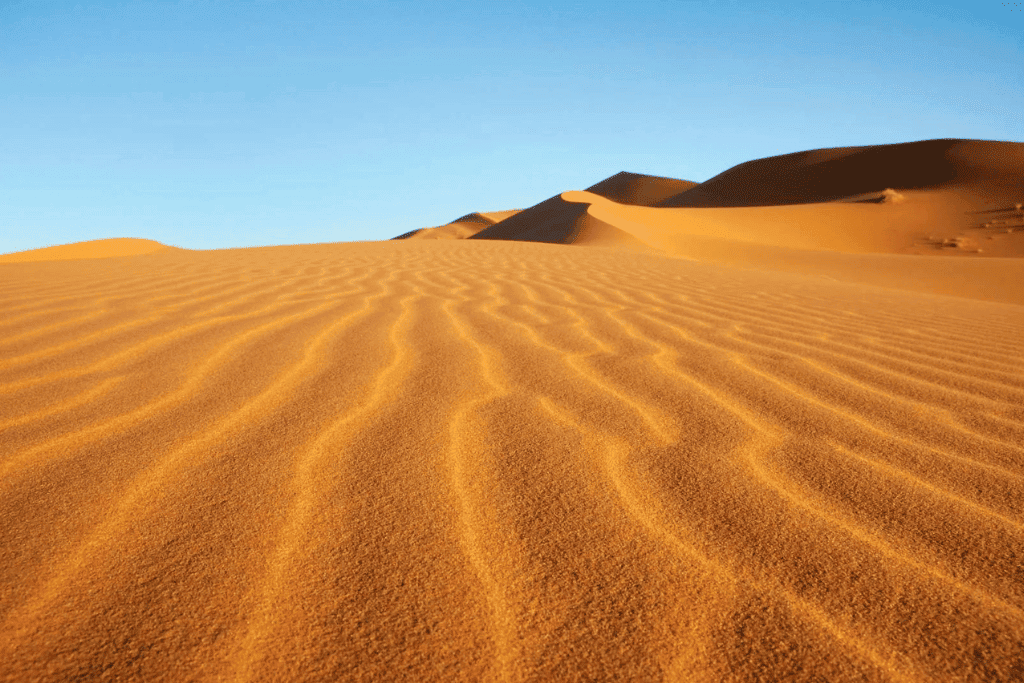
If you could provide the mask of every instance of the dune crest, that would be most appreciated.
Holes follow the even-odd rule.
[[[521,210],[508,210],[495,212],[473,212],[442,226],[412,230],[392,239],[398,240],[405,239],[444,239],[465,239],[475,235],[484,229],[517,214]]]
[[[111,238],[60,245],[0,255],[0,263],[19,263],[41,261],[109,258],[147,254],[169,249],[177,249],[149,239],[129,238]]]
[[[653,206],[697,185],[695,182],[633,173],[623,171],[585,189],[587,191],[619,203],[641,206]]]
[[[798,273],[879,286],[994,301],[1024,303],[1024,189],[1024,143],[963,140],[934,140],[914,143],[808,151],[744,163],[700,184],[626,173],[617,174],[583,191],[564,192],[468,237],[479,240],[528,241],[589,246],[618,246],[743,267]],[[640,201],[637,193],[647,192],[648,200],[676,183],[686,189],[662,201]],[[979,266],[968,261],[980,256],[989,263]]]
[[[709,208],[767,206],[824,202],[891,188],[900,190],[952,187],[962,190],[970,188],[985,195],[993,191],[1019,193],[1024,179],[1024,143],[991,141],[948,139],[873,146],[813,150],[749,161],[729,169],[713,178],[663,201],[658,205],[666,207],[698,207]]]
[[[619,204],[586,192],[563,192],[561,199],[587,207],[584,216],[611,231],[630,237],[634,243],[665,254],[736,266],[811,275],[841,281],[991,301],[1024,304],[1024,232],[1002,235],[1005,239],[994,244],[963,223],[976,220],[954,192],[904,192],[895,200],[891,194],[880,193],[887,201],[823,203],[788,207],[764,207],[721,209],[671,209],[632,207]],[[612,236],[589,243],[611,245],[618,241]],[[983,248],[996,258],[974,259]],[[579,217],[572,224],[583,225]]]

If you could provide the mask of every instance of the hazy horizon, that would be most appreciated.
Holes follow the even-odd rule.
[[[749,159],[815,148],[893,143],[935,138],[1022,140],[1024,16],[1012,3],[730,3],[726,6],[666,2],[524,5],[496,10],[467,3],[317,3],[113,2],[73,3],[11,2],[0,9],[0,126],[0,253],[106,237],[140,237],[195,249],[384,239],[472,212],[524,208],[561,191],[583,188],[622,170],[700,181]]]

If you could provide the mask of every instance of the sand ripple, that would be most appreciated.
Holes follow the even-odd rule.
[[[1020,306],[889,290],[795,275],[750,271],[630,251],[515,242],[407,241],[199,252],[169,250],[123,258],[0,266],[0,680],[648,680],[1011,681],[1024,679],[1024,315]]]

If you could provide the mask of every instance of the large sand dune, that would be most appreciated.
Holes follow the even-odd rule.
[[[816,150],[744,163],[700,184],[628,173],[617,174],[583,191],[568,191],[462,237],[469,239],[527,241],[564,244],[617,246],[761,270],[797,272],[836,280],[1024,304],[1024,143],[969,140],[934,140],[896,145]],[[677,194],[664,198],[673,187],[685,188]]]
[[[707,181],[660,202],[659,206],[720,207],[759,206],[821,202],[895,188],[912,189],[954,187],[962,192],[968,187],[985,196],[1003,189],[1019,193],[1024,175],[1024,143],[947,139],[887,145],[814,150],[750,161],[732,168]]]
[[[489,226],[493,239],[421,239],[207,251],[162,249],[139,255],[0,263],[0,680],[821,681],[1018,681],[1024,679],[1024,302],[1018,258],[898,250],[863,212],[850,219],[867,233],[853,237],[832,225],[848,211],[888,210],[956,189],[917,189],[902,202],[821,202],[779,207],[689,208],[644,206],[634,185],[632,206],[594,192],[566,193],[512,216],[473,214],[458,222]],[[745,212],[755,231],[739,219],[656,218],[689,211]],[[803,226],[817,237],[767,217],[782,209],[809,211]]]

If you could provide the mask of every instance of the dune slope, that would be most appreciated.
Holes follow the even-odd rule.
[[[177,249],[152,240],[133,238],[111,238],[60,245],[0,255],[0,264],[57,260],[70,260],[120,257],[141,255],[169,249]]]
[[[555,196],[486,228],[474,234],[467,239],[482,240],[520,241],[570,244],[576,240],[580,227],[577,221],[586,214],[586,206],[566,201],[560,196]]]
[[[587,191],[620,203],[641,206],[653,206],[696,186],[696,182],[632,173],[623,171],[585,189]]]
[[[1024,307],[848,284],[793,274],[746,270],[628,250],[472,239],[323,245],[197,252],[165,251],[126,259],[0,264],[0,624],[0,680],[419,680],[423,681],[640,680],[1016,681],[1024,675]]]
[[[408,232],[391,239],[397,240],[408,239],[463,239],[471,237],[484,229],[518,213],[519,209],[504,211],[483,213],[477,212],[471,213],[442,226],[417,229]]]
[[[513,212],[483,229],[466,235],[467,238],[542,242],[568,244],[610,244],[644,246],[641,241],[611,225],[587,216],[585,208],[566,201],[562,194],[522,211]],[[587,188],[585,192],[593,196],[632,206],[652,206],[697,184],[689,181],[624,172],[620,172]]]
[[[540,242],[595,246],[616,246],[749,268],[807,274],[837,280],[1010,303],[1024,302],[1024,143],[965,140],[934,140],[911,143],[808,151],[741,164],[700,185],[627,173],[616,174],[584,191],[566,192],[474,233],[469,239]],[[675,184],[690,187],[667,199],[654,202]],[[986,266],[969,262],[980,257],[989,262]]]
[[[838,202],[789,206],[716,209],[674,209],[623,206],[586,192],[564,192],[561,200],[586,207],[585,219],[576,218],[576,224],[594,221],[664,254],[749,268],[799,273],[838,280],[987,300],[1024,304],[1024,213],[1014,210],[984,213],[1005,217],[996,223],[977,224],[977,213],[964,210],[963,198],[954,191],[904,191],[900,203]]]
[[[1014,142],[944,139],[886,145],[812,150],[751,161],[733,167],[713,178],[663,201],[658,205],[669,207],[715,207],[768,206],[820,202],[885,190],[933,188],[954,185],[963,190],[965,186],[978,186],[982,193],[993,188],[1018,193],[1024,185],[1024,143]]]

